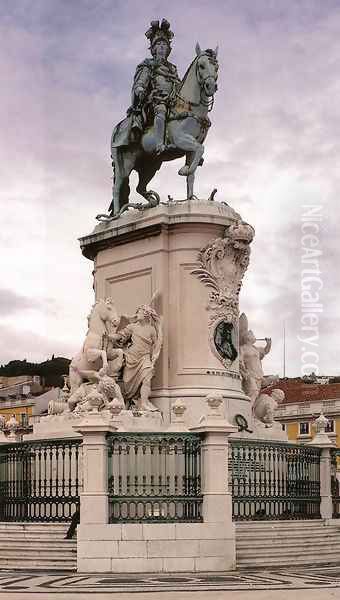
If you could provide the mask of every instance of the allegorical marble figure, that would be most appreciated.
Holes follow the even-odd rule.
[[[123,347],[125,360],[123,372],[124,396],[126,400],[134,400],[140,410],[157,410],[155,406],[149,401],[151,390],[151,381],[154,374],[154,367],[159,355],[162,343],[162,328],[160,318],[154,309],[148,305],[141,305],[137,310],[134,318],[134,322],[129,323],[124,329],[118,332],[119,340]]]
[[[266,343],[264,347],[259,347],[255,345],[257,340],[252,331],[248,329],[248,323],[246,315],[243,313],[240,318],[239,336],[240,348],[240,372],[242,379],[242,386],[244,391],[251,401],[252,409],[256,400],[260,393],[262,385],[264,381],[264,375],[262,365],[263,358],[270,352],[271,346],[271,338],[265,338]]]

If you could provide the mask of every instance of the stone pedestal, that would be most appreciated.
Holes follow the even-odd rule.
[[[331,467],[331,459],[330,450],[334,445],[326,432],[326,426],[329,421],[321,412],[320,416],[313,422],[316,428],[316,436],[307,444],[320,448],[321,452],[320,463],[320,497],[321,495],[320,512],[321,518],[327,520],[331,520],[333,515],[333,505],[331,485],[331,476],[332,472]]]
[[[164,340],[152,385],[152,402],[162,411],[164,423],[170,423],[170,413],[173,402],[179,398],[187,405],[186,422],[194,424],[204,412],[204,400],[208,392],[214,390],[222,392],[231,422],[235,414],[240,413],[249,419],[250,415],[248,399],[242,391],[237,357],[227,368],[214,351],[210,336],[208,303],[210,289],[191,272],[198,267],[198,254],[208,243],[224,236],[227,227],[240,222],[240,216],[226,204],[206,201],[186,201],[182,203],[170,203],[142,212],[134,210],[123,214],[116,222],[98,224],[93,233],[80,239],[82,253],[94,262],[94,283],[96,299],[112,297],[120,313],[133,314],[138,304],[149,303],[155,291],[160,294],[156,310],[164,318]],[[234,273],[226,273],[226,278],[232,278]]]
[[[266,427],[263,423],[253,418],[252,417],[248,423],[249,431],[242,431],[232,434],[232,437],[240,439],[247,439],[263,441],[272,441],[289,442],[288,436],[286,432],[282,430],[282,427],[280,423],[276,422],[270,427]]]
[[[71,413],[64,413],[66,414],[54,415],[49,415],[41,417],[39,422],[34,423],[33,428],[33,433],[23,435],[23,441],[47,439],[69,438],[80,437],[82,436],[74,430],[73,426],[81,420]]]
[[[232,521],[231,504],[231,497],[228,491],[227,452],[228,434],[235,429],[226,422],[221,411],[222,398],[210,398],[208,402],[212,403],[216,400],[218,407],[213,406],[207,418],[203,417],[197,430],[204,437],[202,450],[203,500],[203,522],[180,522],[175,519],[170,523],[122,522],[112,524],[108,524],[108,484],[106,432],[114,430],[98,413],[91,414],[75,428],[83,434],[83,491],[80,497],[80,523],[77,533],[77,564],[78,572],[148,573],[153,572],[217,572],[231,570],[236,567],[235,550],[235,527]],[[220,407],[220,412],[214,410]]]
[[[204,496],[203,509],[203,518],[205,522],[212,522],[221,521],[221,528],[223,522],[232,538],[233,537],[232,508],[232,501],[231,494],[228,488],[228,437],[237,431],[237,427],[233,426],[225,417],[224,407],[221,399],[218,393],[207,398],[208,412],[205,416],[201,417],[199,425],[192,427],[191,431],[201,434],[203,438],[202,447],[202,492]]]
[[[81,506],[80,520],[81,526],[89,524],[106,524],[108,520],[108,456],[106,440],[106,433],[114,431],[114,427],[106,422],[98,412],[91,412],[74,427],[74,431],[83,435],[83,490],[80,496],[80,508]]]
[[[10,440],[9,441],[8,436],[6,436],[3,430],[0,430],[0,444],[5,444],[12,443],[12,440]],[[15,440],[18,441],[20,440]]]

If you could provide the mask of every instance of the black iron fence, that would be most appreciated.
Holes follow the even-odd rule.
[[[201,465],[201,441],[199,435],[192,433],[116,433],[108,434],[109,474],[109,522],[189,522],[202,521]],[[320,517],[320,449],[311,446],[235,439],[229,442],[229,486],[232,494],[233,520],[311,519]],[[0,521],[35,521],[39,522],[70,521],[79,504],[79,494],[82,488],[82,439],[76,438],[24,442],[0,446]],[[331,449],[333,516],[340,519],[340,499],[339,482],[336,476],[340,461],[340,449]]]
[[[165,522],[180,521],[189,522],[202,520],[201,511],[202,504],[201,485],[201,445],[199,436],[191,433],[162,434],[156,433],[113,433],[108,436],[109,452],[109,488],[110,522]]]
[[[331,451],[331,486],[332,492],[333,514],[333,518],[340,518],[340,482],[337,476],[340,470],[340,448],[332,448]]]
[[[320,448],[275,442],[268,442],[244,440],[231,440],[229,446],[229,484],[232,492],[233,512],[233,520],[309,519],[320,518]]]
[[[51,522],[69,521],[79,504],[79,493],[81,486],[81,439],[55,439],[53,440],[32,441],[0,446],[0,521],[28,521]]]

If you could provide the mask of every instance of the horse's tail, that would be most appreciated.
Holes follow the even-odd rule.
[[[115,190],[116,186],[119,185],[119,207],[121,208],[129,202],[129,195],[130,191],[129,182],[129,176],[131,168],[129,168],[126,159],[129,159],[129,148],[126,146],[120,146],[111,148],[111,152],[113,171],[113,187],[112,200],[108,210],[108,212],[112,214],[117,212],[114,202]]]

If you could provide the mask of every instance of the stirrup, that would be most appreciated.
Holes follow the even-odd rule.
[[[156,156],[160,156],[167,148],[165,144],[163,143],[156,145],[155,152]]]

